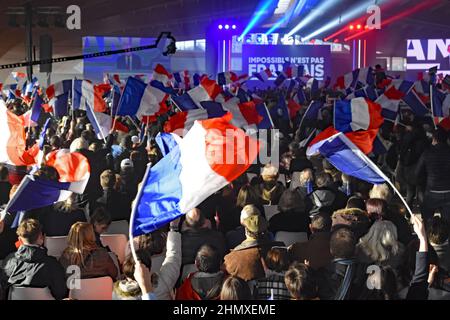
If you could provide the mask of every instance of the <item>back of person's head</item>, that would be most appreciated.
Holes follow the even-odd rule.
[[[98,142],[94,142],[89,145],[89,150],[95,152],[99,151],[102,147],[102,145]]]
[[[306,207],[305,204],[305,200],[297,190],[288,189],[283,192],[283,193],[280,198],[278,205],[278,209],[282,212],[291,212],[295,211],[297,212],[301,212],[305,211]]]
[[[55,135],[50,138],[50,145],[51,145],[53,149],[60,149],[62,144],[61,141],[60,137]]]
[[[292,299],[301,300],[309,300],[313,299],[317,297],[317,283],[312,271],[308,266],[303,263],[295,262],[289,268],[285,274],[284,278],[286,286],[290,294]]]
[[[433,143],[437,144],[438,143],[444,144],[447,143],[448,135],[448,134],[445,130],[441,128],[438,128],[433,131],[432,136]]]
[[[80,137],[81,138],[77,138],[71,143],[70,148],[70,152],[75,152],[78,150],[86,150],[89,148],[89,144],[88,141]]]
[[[144,234],[134,238],[135,246],[137,248],[144,249],[148,251],[152,254],[161,254],[166,246],[166,238],[163,234],[162,230],[159,229],[152,232],[153,233]]]
[[[39,221],[34,219],[24,219],[19,225],[17,229],[16,233],[21,240],[24,244],[37,244],[41,245],[44,243],[39,243],[40,239],[42,239],[42,227]]]
[[[256,239],[260,239],[264,237],[266,235],[268,228],[268,224],[266,220],[263,216],[259,215],[254,215],[247,218],[243,221],[243,225],[245,228],[245,233],[248,238]]]
[[[129,135],[125,135],[122,139],[121,144],[120,142],[120,146],[121,146],[126,149],[129,150],[132,148],[132,143],[131,136]]]
[[[347,208],[334,211],[331,217],[332,219],[332,230],[335,230],[342,226],[350,228],[353,232],[357,240],[358,239],[367,233],[369,229],[370,225],[370,221],[369,217],[365,211],[357,208]]]
[[[429,220],[428,225],[428,232],[427,232],[430,243],[434,245],[440,245],[446,242],[449,238],[449,227],[448,222],[444,219],[438,216],[435,216]]]
[[[252,298],[251,291],[249,286],[247,282],[240,278],[235,276],[230,276],[224,281],[220,295],[220,300],[251,300]]]
[[[84,130],[81,134],[81,138],[83,138],[88,144],[94,139],[92,131]]]
[[[122,272],[124,276],[130,279],[135,280],[134,276],[135,268],[135,261],[132,254],[128,254],[126,258],[122,264]],[[151,270],[152,262],[151,256],[149,252],[147,250],[137,249],[136,251],[136,255],[139,261],[140,262],[146,266],[149,270]]]
[[[64,250],[63,255],[68,256],[70,263],[76,265],[84,265],[85,259],[91,251],[97,248],[94,230],[92,224],[85,222],[77,222],[73,224],[69,232],[68,239],[68,247]]]
[[[270,164],[266,164],[263,168],[261,172],[261,176],[263,181],[276,181],[278,178],[279,172],[278,168],[274,165]]]
[[[212,246],[208,245],[201,246],[196,255],[195,262],[196,268],[197,266],[198,271],[206,273],[216,273],[220,271],[221,263],[221,258],[216,248]]]
[[[104,170],[100,176],[100,183],[103,189],[113,189],[115,185],[116,181],[116,177],[114,172],[111,170]]]
[[[246,219],[251,216],[257,215],[261,215],[261,213],[258,208],[254,205],[250,204],[246,205],[245,205],[242,210],[240,216],[240,222],[242,226],[243,224],[245,219]]]
[[[363,210],[365,210],[366,209],[366,205],[363,199],[358,196],[352,196],[348,199],[346,207],[347,209],[356,208]]]
[[[323,232],[331,232],[332,220],[329,214],[323,213],[319,213],[311,217],[311,221],[310,228],[312,233]]]
[[[5,165],[1,164],[0,165],[0,181],[8,181],[9,174],[9,170],[8,169]]]
[[[373,186],[369,193],[369,197],[372,198],[376,198],[385,200],[386,202],[390,202],[392,197],[392,194],[387,184],[379,184]]]
[[[185,215],[185,222],[188,227],[193,229],[197,229],[201,228],[204,224],[205,222],[205,218],[200,209],[196,208],[195,208],[191,210]]]
[[[264,261],[265,261],[267,268],[273,271],[280,273],[284,272],[288,269],[290,262],[290,258],[288,252],[285,248],[273,247],[267,253]]]
[[[305,169],[300,172],[300,174],[299,181],[301,186],[305,186],[308,181],[314,181],[314,173],[312,169],[308,168]]]
[[[333,184],[333,180],[331,175],[330,174],[325,172],[320,172],[322,173],[317,174],[315,184],[316,182],[317,187],[321,188],[324,187],[329,187]]]
[[[340,227],[332,232],[330,240],[330,252],[332,256],[336,259],[349,259],[354,257],[355,251],[356,242],[356,238],[353,232],[350,228],[344,227]]]
[[[103,206],[100,206],[95,209],[93,213],[90,217],[90,223],[93,225],[96,232],[100,233],[104,232],[108,228],[112,221],[112,220],[111,216]]]
[[[366,300],[398,300],[398,291],[397,286],[398,280],[395,271],[389,266],[376,266],[378,271],[370,273],[367,278],[367,283],[370,284],[370,289],[368,285],[367,287],[368,289],[362,292],[361,299]]]
[[[57,170],[53,167],[44,165],[45,166],[41,166],[34,174],[34,176],[36,176],[42,179],[53,181],[58,181],[59,179],[59,174]]]
[[[387,215],[387,203],[385,200],[377,198],[371,198],[366,201],[366,210],[369,216],[369,218],[373,221],[381,219]]]
[[[254,205],[258,205],[260,203],[260,199],[255,187],[254,187],[250,185],[243,185],[239,191],[236,202],[236,206],[242,208],[250,204]]]
[[[397,237],[397,228],[392,222],[388,221],[378,220],[371,227],[368,233],[359,240],[358,247],[361,250],[374,262],[383,262],[388,260],[399,253],[401,249]]]
[[[132,151],[130,154],[130,160],[134,162],[136,161],[140,161],[142,159],[142,155],[141,152],[137,151]]]

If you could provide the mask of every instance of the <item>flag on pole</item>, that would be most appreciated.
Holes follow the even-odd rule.
[[[334,107],[334,127],[339,131],[344,133],[359,130],[378,129],[383,124],[384,120],[381,114],[381,107],[380,105],[362,97],[349,100],[337,100]]]
[[[143,186],[136,198],[136,202],[132,216],[132,236],[137,236],[151,232],[193,209],[208,197],[228,184],[245,172],[256,158],[259,151],[259,143],[247,135],[240,129],[233,126],[229,123],[229,115],[221,118],[197,121],[187,135],[164,157],[153,167],[148,171],[143,181]],[[237,139],[244,143],[236,143]]]

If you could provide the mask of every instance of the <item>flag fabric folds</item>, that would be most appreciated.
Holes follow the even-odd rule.
[[[360,130],[377,129],[382,125],[384,120],[381,114],[381,109],[380,105],[362,97],[349,100],[341,100],[336,101],[334,109],[334,127],[341,132],[348,132]]]
[[[18,116],[8,110],[4,101],[0,98],[0,128],[2,128],[2,132],[0,136],[0,163],[5,163],[17,166],[21,166],[34,164],[35,160],[26,151],[26,141],[25,132],[22,119]]]
[[[212,194],[227,185],[247,170],[256,157],[259,150],[259,143],[248,136],[241,130],[231,125],[229,115],[224,117],[200,121],[197,121],[187,135],[164,157],[153,167],[148,171],[144,179],[142,188],[136,199],[136,204],[133,211],[132,230],[132,235],[137,236],[154,231],[185,213],[194,208]],[[237,139],[246,143],[236,143]],[[233,147],[230,153],[230,143]],[[227,134],[227,130],[234,134]]]
[[[320,154],[324,157],[335,167],[342,172],[346,174],[368,182],[374,184],[381,184],[388,180],[382,172],[349,138],[342,133],[337,133],[322,141],[316,145],[315,152]]]

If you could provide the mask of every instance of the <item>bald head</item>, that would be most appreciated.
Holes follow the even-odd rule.
[[[205,220],[203,215],[200,209],[196,208],[195,208],[186,213],[186,223],[187,227],[195,229],[201,228],[204,224]]]

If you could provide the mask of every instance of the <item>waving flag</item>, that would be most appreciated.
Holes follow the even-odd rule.
[[[123,116],[128,115],[132,116],[136,115],[139,119],[143,116],[153,116],[166,111],[166,101],[170,95],[154,86],[158,83],[153,81],[147,85],[142,81],[133,77],[129,77],[126,84],[119,103],[118,108],[117,115]]]
[[[89,106],[97,112],[102,112],[106,111],[106,104],[103,98],[103,94],[108,91],[112,88],[107,84],[102,86],[95,86],[90,82],[86,80],[74,80],[73,91],[74,89],[73,97],[74,101],[72,106],[75,110],[79,109],[83,110],[87,110]],[[103,87],[107,85],[107,88]]]
[[[387,178],[383,173],[348,137],[342,133],[337,133],[315,145],[314,153],[319,153],[324,157],[335,167],[340,171],[346,174],[368,182],[374,184],[381,184],[389,180]]]
[[[291,98],[291,99],[288,100],[288,104],[289,114],[290,119],[292,119],[296,116],[297,112],[301,110],[301,105],[298,104],[295,100]]]
[[[381,114],[381,109],[380,105],[364,98],[356,98],[351,100],[344,100],[336,101],[334,108],[334,127],[339,131],[344,133],[359,130],[378,129],[383,124],[384,120]]]
[[[275,77],[270,70],[271,69],[266,69],[261,72],[254,72],[253,75],[255,77],[261,81],[264,82],[266,82],[271,78]]]
[[[197,121],[185,137],[164,157],[153,167],[148,171],[143,181],[143,186],[136,199],[136,204],[133,211],[132,230],[132,235],[137,236],[151,232],[159,228],[194,208],[215,192],[227,185],[246,171],[256,158],[259,151],[259,143],[229,123],[229,117],[226,117]],[[244,143],[236,143],[237,139]]]
[[[32,105],[31,111],[32,109],[32,111],[30,119],[36,123],[37,123],[39,119],[43,108],[42,106],[44,103],[43,99],[38,95],[37,94]]]
[[[320,110],[321,110],[323,106],[323,102],[318,100],[313,100],[315,101],[311,101],[311,102],[304,114],[302,120],[304,119],[307,120],[318,120],[320,115]]]
[[[49,86],[46,91],[47,96],[49,100],[49,104],[53,109],[54,113],[56,117],[60,118],[68,114],[68,101],[69,95],[72,91],[72,80],[64,80],[59,82],[58,82]]]
[[[303,77],[304,73],[304,66],[302,65],[298,65],[290,63],[285,63],[283,67],[283,71],[287,78],[294,78]]]
[[[416,92],[413,90],[414,84],[413,82],[399,79],[392,80],[392,85],[404,94],[402,100],[410,107],[414,114],[418,116],[424,116],[429,113],[429,110],[418,96]]]
[[[277,105],[273,106],[270,111],[272,119],[276,119],[281,118],[285,120],[289,121],[289,112],[288,107],[287,107],[285,98],[280,94],[279,97]]]
[[[373,149],[373,143],[376,137],[377,137],[378,129],[369,129],[371,130],[348,132],[344,135],[349,138],[360,150],[366,154],[369,154]],[[318,134],[316,136],[311,142],[307,150],[307,155],[309,156],[313,155],[316,151],[317,147],[321,141],[325,140],[340,132],[331,126],[326,129]]]
[[[113,120],[111,116],[107,114],[99,112],[94,111],[93,109],[88,106],[87,111],[86,109],[86,114],[88,118],[91,123],[96,134],[97,139],[106,139],[106,138],[109,134],[111,130]]]
[[[0,136],[0,163],[4,163],[17,166],[24,166],[34,164],[35,160],[26,151],[26,141],[25,132],[22,119],[8,110],[4,101],[0,98],[0,128],[2,128],[2,132]]]
[[[238,77],[236,73],[229,71],[227,72],[222,72],[217,74],[217,83],[220,85],[227,85],[235,82],[238,81]]]
[[[77,182],[72,183],[68,182],[60,182],[47,180],[38,178],[38,177],[27,175],[21,182],[18,188],[8,203],[6,207],[5,211],[12,212],[25,211],[45,207],[61,201],[65,201],[71,196],[72,192],[83,193],[79,191],[84,190],[83,185]]]
[[[164,131],[168,133],[173,132],[181,136],[185,136],[192,127],[196,120],[202,120],[214,118],[218,117],[222,117],[226,112],[222,108],[220,104],[213,102],[208,102],[212,105],[208,105],[205,109],[199,109],[186,111],[177,113],[173,116],[165,123],[164,127]]]
[[[11,74],[15,81],[18,82],[19,82],[21,78],[22,79],[26,77],[26,74],[22,72],[11,72]]]
[[[335,86],[335,87],[339,89],[343,89],[354,88],[356,85],[358,78],[359,73],[359,69],[356,69],[351,72],[337,78],[337,82]]]
[[[404,97],[405,94],[399,90],[397,90],[395,86],[391,85],[375,102],[379,104],[382,108],[381,115],[387,120],[393,121],[397,118],[399,107],[400,100]]]
[[[237,127],[242,128],[247,128],[251,125],[256,125],[262,121],[262,117],[261,117],[256,109],[256,105],[253,101],[241,103],[238,98],[233,98],[223,103],[222,102],[222,107],[225,111],[229,111],[232,115],[231,124]]]
[[[189,90],[193,81],[191,81],[191,78],[189,74],[189,71],[185,70],[186,71],[178,72],[173,74],[174,79],[178,85],[179,87],[183,86],[185,90]]]
[[[446,129],[450,129],[450,94],[444,92],[440,90],[435,87],[432,87],[431,102],[433,113],[434,119],[434,123],[437,124]]]
[[[180,96],[172,96],[171,98],[174,103],[179,110],[184,111],[199,109],[199,107],[186,92]]]
[[[63,182],[78,183],[79,187],[78,193],[83,193],[89,179],[90,175],[90,166],[88,161],[86,157],[80,153],[75,152],[71,152],[67,149],[62,149],[51,152],[47,156],[46,165],[54,167],[58,171],[59,175],[59,182]]]
[[[38,145],[40,150],[44,150],[43,149],[46,139],[46,133],[49,126],[51,122],[51,118],[47,118],[47,119],[41,131],[39,138]]]
[[[171,82],[172,77],[173,78],[172,74],[165,69],[165,67],[158,63],[154,70],[152,78],[152,80],[155,80],[161,82],[166,86],[170,86]]]
[[[306,86],[306,87],[310,89],[310,93],[311,99],[319,92],[319,84],[318,80],[314,79],[315,78],[311,78],[307,81]]]
[[[205,77],[201,81],[199,86],[195,87],[187,92],[187,93],[194,103],[199,107],[201,102],[206,101],[212,101],[223,102],[224,100],[221,94],[223,90],[216,82]]]
[[[271,118],[270,114],[266,106],[263,102],[259,102],[261,103],[256,104],[256,109],[258,113],[262,118],[261,122],[257,124],[257,128],[260,129],[269,129],[274,128],[273,122]]]

